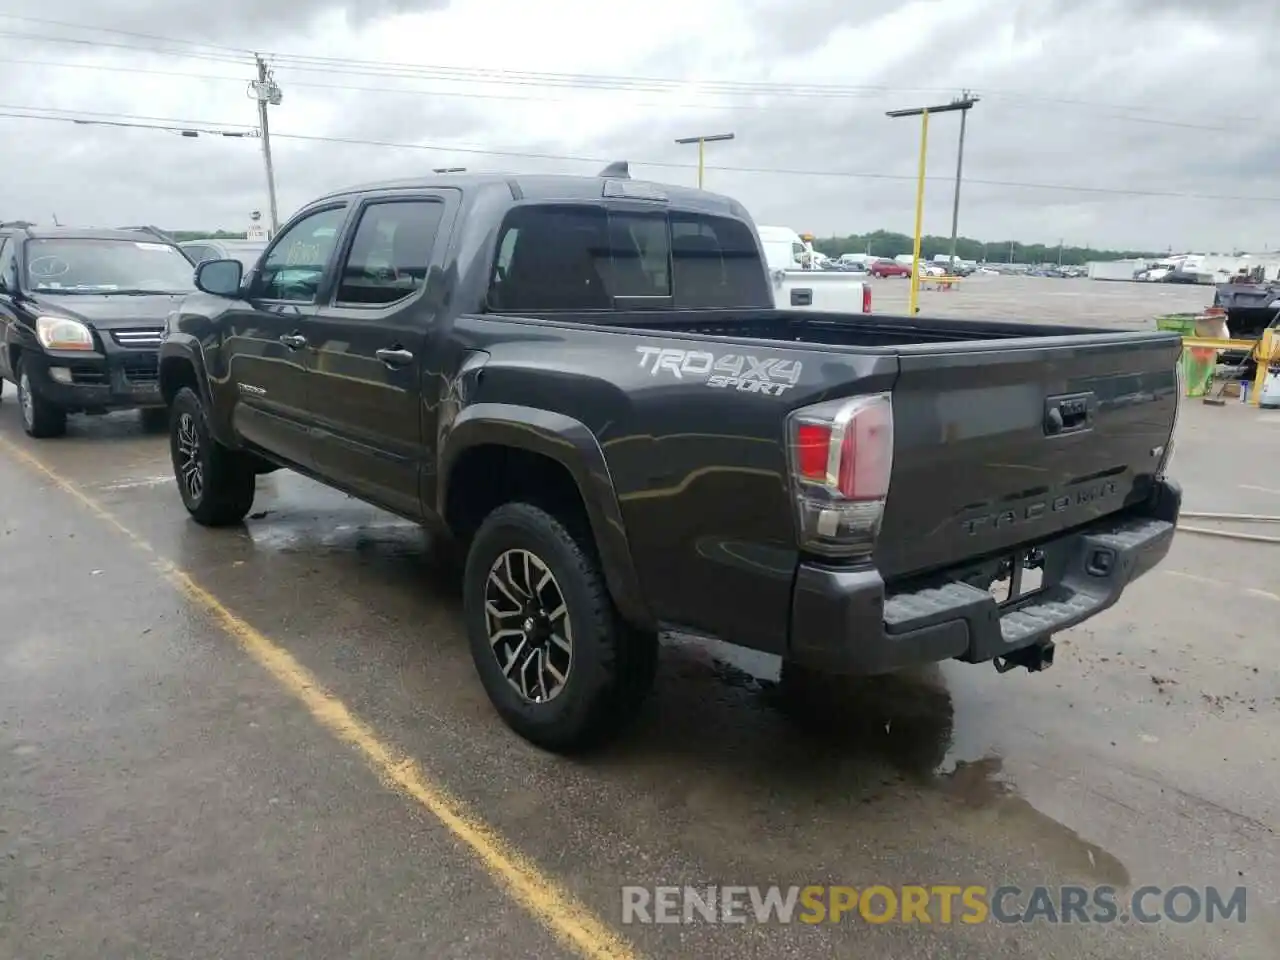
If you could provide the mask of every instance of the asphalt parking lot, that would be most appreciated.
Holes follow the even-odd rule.
[[[972,275],[949,290],[939,290],[927,285],[920,293],[919,304],[921,315],[943,317],[975,317],[1008,321],[1027,320],[1125,328],[1151,328],[1155,315],[1197,312],[1213,303],[1213,287],[1196,285],[1105,281],[1032,277]],[[907,314],[910,286],[904,278],[872,279],[873,307],[880,312]]]
[[[288,473],[263,478],[255,512],[242,528],[211,532],[189,522],[173,487],[165,437],[144,432],[135,414],[73,419],[67,438],[36,442],[22,434],[11,384],[0,403],[0,592],[7,615],[0,631],[0,956],[9,958],[240,957],[398,957],[1013,958],[1273,958],[1280,938],[1280,630],[1275,546],[1182,533],[1163,566],[1132,587],[1119,606],[1060,637],[1057,664],[1040,676],[955,664],[840,685],[799,717],[782,710],[767,671],[715,648],[674,638],[664,648],[658,688],[637,728],[602,755],[571,761],[537,752],[500,724],[474,675],[460,623],[456,587],[414,527]],[[623,886],[772,884],[1052,886],[1247,888],[1247,921],[1111,923],[868,923],[855,915],[838,924],[623,924]],[[1186,403],[1174,462],[1191,510],[1280,514],[1280,413]],[[928,293],[924,313],[975,310],[1139,326],[1153,314],[1198,309],[1204,289],[1185,288],[1138,313],[1141,285],[993,278],[951,293]],[[1040,296],[1051,284],[1075,297]]]

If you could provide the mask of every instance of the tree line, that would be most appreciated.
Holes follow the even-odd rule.
[[[1167,254],[1148,251],[1126,250],[1112,250],[1066,245],[1036,243],[1030,244],[1011,240],[986,242],[966,237],[957,237],[956,256],[960,259],[979,262],[1056,263],[1067,265],[1082,265],[1090,261],[1129,259],[1155,259]],[[889,259],[913,252],[913,237],[900,233],[878,230],[867,234],[852,234],[844,237],[814,238],[813,247],[828,256],[837,257],[845,253],[859,253]],[[950,254],[950,237],[926,235],[921,240],[921,256],[925,259]]]
[[[1090,261],[1129,259],[1156,259],[1166,254],[1148,251],[1096,249],[1091,247],[1065,246],[1050,244],[1028,244],[1015,241],[985,242],[966,237],[957,237],[956,256],[963,260],[980,262],[1061,263],[1065,265],[1082,265]],[[815,238],[813,246],[831,258],[846,253],[858,253],[891,259],[899,255],[912,253],[913,238],[904,234],[881,230],[865,234],[853,234],[843,237]],[[204,239],[245,239],[244,231],[167,231],[178,241]],[[926,259],[950,253],[950,237],[926,235],[922,237],[921,256]]]

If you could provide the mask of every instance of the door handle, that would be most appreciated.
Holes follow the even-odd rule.
[[[414,353],[402,348],[395,348],[387,349],[376,350],[375,356],[386,365],[393,368],[406,366],[412,363],[414,359]]]
[[[278,337],[279,341],[291,350],[297,350],[306,347],[308,342],[304,336],[295,334],[289,334]]]

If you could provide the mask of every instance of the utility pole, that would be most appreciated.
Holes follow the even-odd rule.
[[[1061,267],[1063,262],[1063,256],[1064,240],[1060,237],[1058,264],[1058,266]]]
[[[953,100],[948,104],[888,111],[886,115],[890,118],[898,118],[919,116],[921,120],[921,131],[917,182],[915,228],[913,248],[912,275],[910,279],[909,312],[913,317],[918,311],[919,274],[927,151],[928,123],[931,114],[956,111],[967,112],[976,102],[975,98]],[[954,219],[952,253],[954,259]]]
[[[268,113],[268,105],[279,105],[282,101],[282,93],[264,59],[261,55],[255,54],[257,69],[257,79],[249,83],[248,96],[257,101],[262,148],[267,183],[270,215],[271,236],[275,236],[279,229],[278,210],[275,181],[270,144]]]
[[[957,158],[956,179],[954,191],[952,224],[950,244],[950,251],[949,272],[954,273],[955,269],[959,211],[967,114],[972,107],[979,100],[966,89],[954,102],[961,105],[961,115]]]
[[[709,142],[716,142],[727,141],[735,139],[735,133],[723,133],[725,134],[705,135],[675,139],[676,143],[682,145],[697,144],[698,148],[697,187],[702,190],[704,177],[705,144]]]

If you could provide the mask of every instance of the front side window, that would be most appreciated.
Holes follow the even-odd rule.
[[[380,306],[394,303],[411,295],[424,285],[444,210],[444,203],[434,200],[372,202],[363,211],[342,271],[336,301],[345,304]]]
[[[326,269],[337,243],[338,235],[346,216],[345,207],[336,207],[315,212],[296,222],[283,233],[267,254],[254,281],[253,296],[262,299],[306,303],[314,303]]]
[[[148,294],[188,293],[194,290],[192,263],[174,246],[164,243],[117,239],[70,238],[28,239],[25,248],[24,286],[30,291],[68,295],[106,293],[143,295]]]

